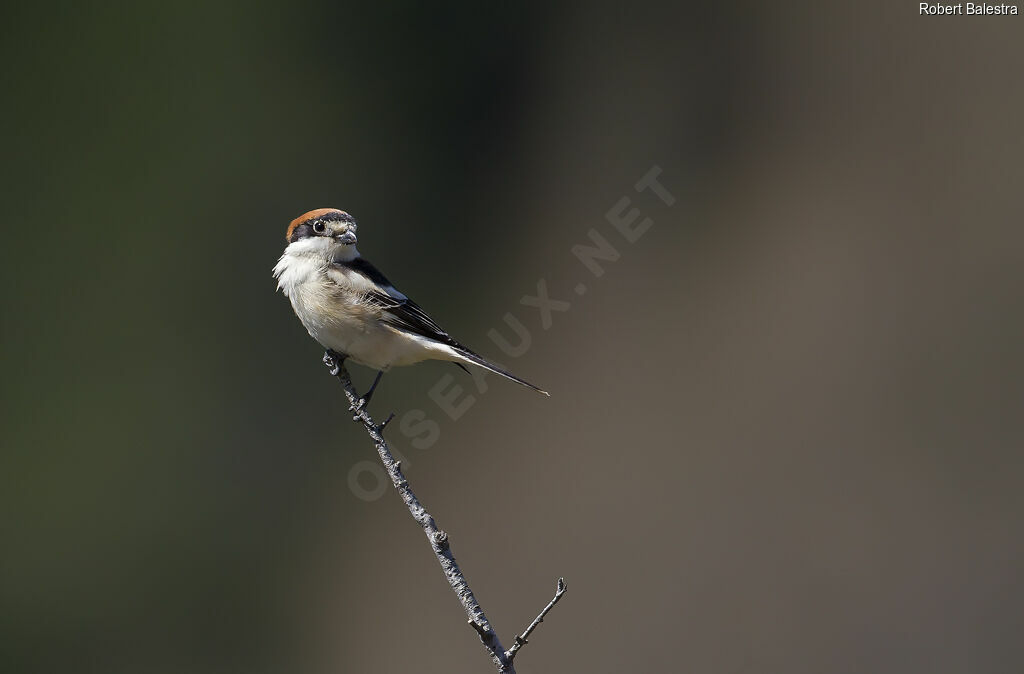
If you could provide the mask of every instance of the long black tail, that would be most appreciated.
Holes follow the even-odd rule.
[[[464,347],[455,350],[459,355],[463,357],[466,361],[509,379],[546,396],[550,396],[549,393],[534,385],[489,362],[483,358]]]

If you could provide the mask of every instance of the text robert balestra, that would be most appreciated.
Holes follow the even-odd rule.
[[[920,3],[919,8],[919,15],[937,16],[942,15],[1018,15],[1018,6],[1004,4],[992,5],[984,3],[962,3],[951,5]]]

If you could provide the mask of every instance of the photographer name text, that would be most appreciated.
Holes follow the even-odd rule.
[[[935,16],[944,15],[1018,15],[1018,7],[1014,5],[1001,4],[993,5],[982,3],[961,3],[954,5],[948,5],[920,3],[919,8],[919,15]]]

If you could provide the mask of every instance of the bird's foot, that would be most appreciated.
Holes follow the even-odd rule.
[[[383,375],[383,370],[377,372],[377,374],[373,383],[366,393],[361,397],[357,404],[355,411],[364,411],[367,407]]]
[[[376,429],[378,434],[382,434],[389,423],[393,420],[396,414],[393,411],[385,420],[378,425]]]
[[[330,374],[337,377],[347,356],[338,353],[332,350],[327,350],[323,357],[323,362],[329,369]]]

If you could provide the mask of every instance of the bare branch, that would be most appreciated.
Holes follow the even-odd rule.
[[[447,533],[438,528],[434,519],[418,500],[401,471],[400,463],[393,456],[381,433],[390,419],[378,426],[366,411],[362,399],[355,390],[341,356],[329,351],[322,358],[332,374],[338,378],[343,386],[354,420],[361,423],[374,443],[384,467],[410,513],[423,530],[452,588],[466,612],[469,623],[477,633],[498,671],[504,674],[514,674],[512,660],[516,647],[509,651],[505,651],[497,635],[472,592],[452,553]],[[554,602],[538,617],[539,621]],[[524,635],[528,635],[535,625],[531,626]]]
[[[552,599],[522,634],[515,637],[515,643],[505,654],[508,661],[511,664],[522,646],[528,643],[528,638],[537,626],[543,621],[545,616],[559,601],[566,591],[566,585],[563,578],[559,578],[557,583],[555,596]]]

